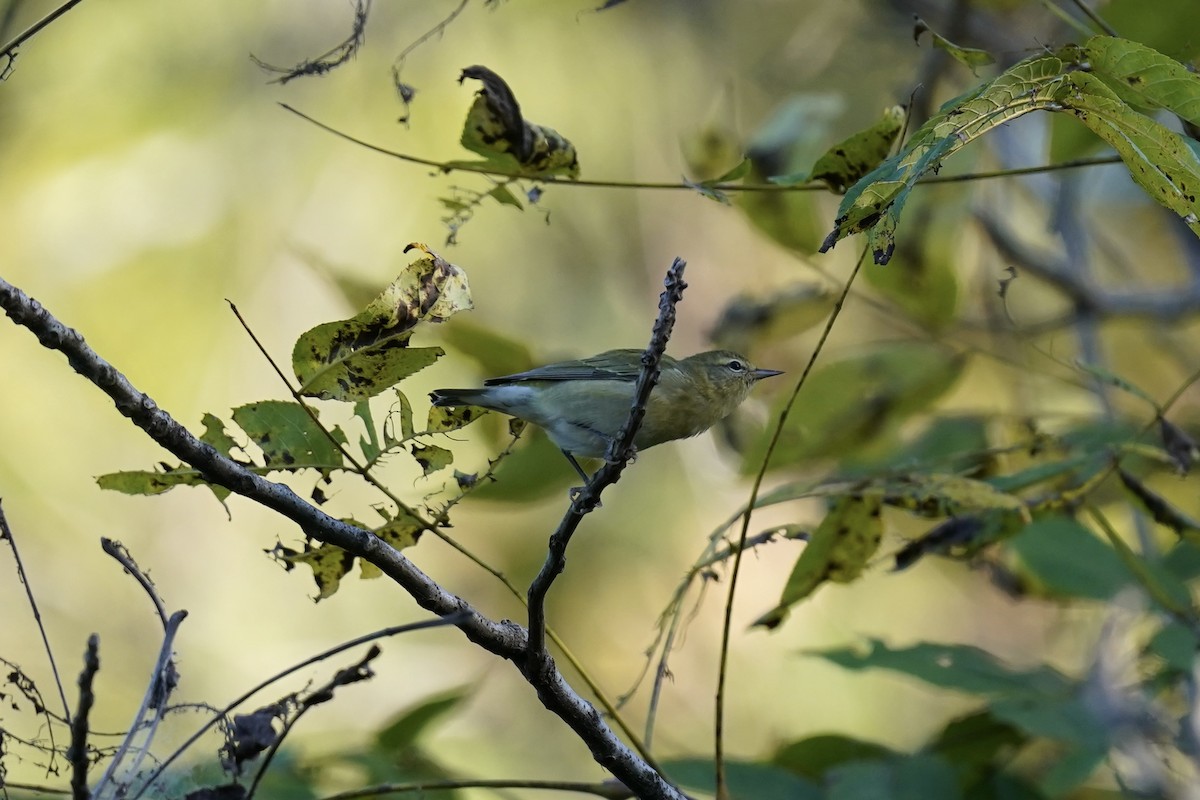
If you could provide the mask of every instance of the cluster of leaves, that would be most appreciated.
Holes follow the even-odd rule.
[[[338,472],[373,480],[371,471],[390,456],[403,454],[411,458],[426,477],[452,466],[453,452],[428,441],[432,436],[460,429],[478,418],[480,409],[431,408],[424,429],[415,428],[411,403],[397,385],[436,361],[445,352],[439,347],[415,347],[410,343],[419,324],[440,322],[473,306],[465,272],[423,245],[414,244],[405,249],[422,253],[355,317],[321,324],[299,336],[292,351],[292,368],[297,382],[292,401],[268,400],[242,405],[231,412],[234,434],[216,414],[204,414],[202,440],[262,476],[313,472],[319,477],[311,496],[320,505],[326,501],[324,489]],[[101,488],[137,495],[158,495],[180,485],[207,485],[222,502],[230,491],[205,479],[198,471],[186,465],[161,464],[157,470],[122,471],[98,477]],[[382,520],[371,524],[351,518],[344,520],[372,532],[398,549],[413,545],[422,533],[443,521],[444,510],[417,510],[389,494],[393,505],[375,507]],[[307,543],[301,552],[279,545],[272,552],[287,565],[304,564],[312,567],[321,599],[332,595],[356,559],[334,545]],[[365,431],[352,448],[349,435],[340,425],[323,425],[317,408],[304,398],[352,404],[353,414]],[[382,424],[376,421],[370,400],[388,393],[395,398]],[[479,474],[454,473],[459,491],[467,492],[481,480]],[[378,577],[378,570],[361,563],[363,577]]]

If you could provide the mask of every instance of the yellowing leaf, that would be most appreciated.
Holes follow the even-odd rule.
[[[886,109],[881,119],[866,129],[859,131],[827,150],[806,174],[796,174],[771,178],[772,182],[788,185],[793,185],[823,180],[834,192],[843,192],[882,163],[887,158],[903,127],[905,112],[904,107],[896,105]]]
[[[825,581],[847,583],[857,578],[878,548],[882,535],[882,525],[880,517],[881,496],[877,491],[859,495],[849,495],[839,499],[811,537],[793,569],[777,606],[759,618],[754,624],[770,628],[777,627],[786,617],[793,605],[809,596]]]
[[[930,517],[958,516],[986,511],[1005,511],[1014,513],[1029,521],[1029,513],[1025,503],[1019,498],[996,489],[988,483],[956,475],[934,473],[911,476],[887,483],[884,502]]]
[[[433,406],[429,410],[427,425],[427,432],[434,433],[443,433],[460,429],[477,420],[486,413],[485,409],[472,406],[449,407]]]
[[[427,476],[450,465],[453,461],[453,453],[447,449],[432,445],[424,445],[414,443],[411,447],[411,454],[421,467],[425,476]]]
[[[461,139],[463,147],[485,157],[485,164],[530,177],[549,177],[559,175],[575,178],[580,174],[575,148],[569,141],[550,128],[530,123],[523,118],[520,107],[511,89],[501,77],[486,67],[476,65],[464,69],[459,80],[476,79],[484,83],[467,115]]]
[[[434,362],[443,352],[440,347],[410,348],[409,341],[417,324],[421,322],[441,322],[458,312],[473,307],[465,273],[423,245],[414,243],[405,250],[419,249],[426,256],[415,260],[374,300],[359,314],[348,320],[326,323],[308,331],[298,339],[293,350],[293,367],[304,395],[328,399],[355,401],[374,396]]]

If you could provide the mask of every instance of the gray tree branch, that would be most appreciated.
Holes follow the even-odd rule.
[[[575,692],[557,669],[532,671],[525,656],[528,638],[525,629],[512,621],[492,621],[423,573],[411,560],[370,532],[333,518],[303,500],[288,487],[265,479],[222,455],[188,431],[87,345],[82,335],[58,321],[45,307],[0,277],[0,308],[17,324],[30,330],[44,347],[63,353],[71,367],[112,399],[118,411],[160,445],[212,481],[295,522],[305,534],[321,542],[336,545],[374,565],[408,592],[421,607],[439,616],[460,615],[454,623],[473,644],[514,663],[534,689],[544,706],[565,721],[591,751],[593,758],[640,797],[681,800],[685,797],[624,743],[607,727],[594,707]]]

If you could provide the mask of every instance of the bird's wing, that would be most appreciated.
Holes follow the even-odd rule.
[[[618,381],[635,381],[641,369],[640,357],[643,351],[634,349],[620,349],[609,351],[583,359],[553,363],[516,374],[489,379],[484,382],[485,386],[492,386],[529,381],[603,380]],[[665,367],[669,358],[664,356],[663,365]]]

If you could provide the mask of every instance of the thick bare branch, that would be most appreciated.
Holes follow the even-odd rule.
[[[371,563],[406,590],[421,607],[440,616],[461,614],[455,624],[474,643],[515,664],[534,688],[543,704],[570,726],[591,751],[594,759],[641,797],[681,799],[685,797],[615,735],[592,705],[579,696],[556,669],[532,671],[528,667],[526,630],[512,621],[492,621],[427,576],[401,553],[370,532],[331,517],[296,495],[289,487],[266,480],[224,456],[186,430],[148,396],[131,384],[125,376],[91,349],[78,332],[62,324],[40,304],[19,289],[0,278],[0,305],[15,323],[30,330],[46,348],[63,353],[73,369],[108,395],[121,413],[172,454],[202,472],[207,479],[272,510],[295,522],[305,534],[321,542],[333,544]]]

